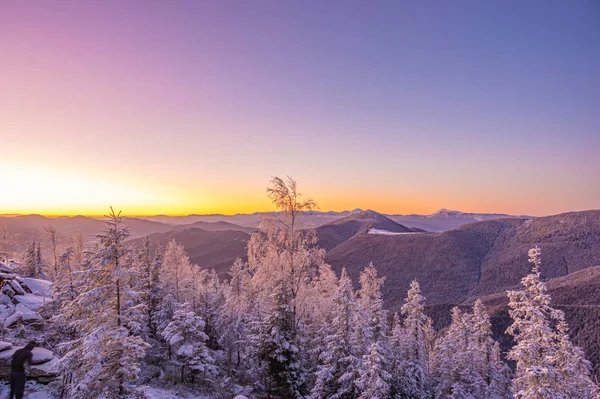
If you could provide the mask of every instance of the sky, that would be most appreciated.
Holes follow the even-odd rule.
[[[270,176],[294,176],[302,193],[315,199],[322,210],[371,209],[387,213],[431,213],[442,207],[464,211],[540,215],[600,208],[600,3],[591,0],[559,1],[336,1],[226,1],[4,1],[0,0],[0,213],[105,214],[111,205],[129,215],[209,213],[243,213],[272,209],[265,192]]]

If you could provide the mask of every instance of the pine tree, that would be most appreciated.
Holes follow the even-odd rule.
[[[267,374],[267,390],[277,395],[291,398],[302,397],[306,378],[300,357],[300,350],[297,344],[298,337],[295,316],[289,299],[291,295],[285,284],[281,283],[275,289],[273,296],[273,307],[265,317],[260,326],[260,330],[256,338],[259,358],[265,366]]]
[[[508,368],[502,361],[499,354],[499,345],[492,339],[491,325],[489,317],[481,300],[477,300],[474,305],[471,325],[472,329],[472,333],[469,344],[469,357],[474,369],[478,375],[476,381],[479,386],[473,386],[473,392],[474,396],[479,399],[495,399],[506,398],[510,396],[510,380],[508,376],[509,372]]]
[[[364,356],[364,364],[362,373],[356,383],[361,392],[359,399],[385,399],[389,397],[391,390],[391,386],[389,382],[392,378],[391,374],[387,371],[389,367],[385,353],[380,341],[376,341],[371,344],[368,354]]]
[[[401,309],[402,314],[404,317],[404,332],[396,331],[395,335],[397,340],[403,340],[402,346],[403,352],[401,355],[402,362],[402,366],[396,378],[399,383],[396,388],[401,397],[423,398],[427,395],[428,377],[428,356],[426,338],[429,333],[430,323],[424,312],[425,297],[421,293],[419,284],[416,280],[412,282],[405,301]]]
[[[564,314],[550,306],[550,297],[546,292],[546,284],[540,280],[541,250],[537,247],[529,251],[529,262],[533,264],[532,272],[522,279],[523,291],[508,291],[510,314],[514,322],[506,331],[513,336],[517,343],[510,351],[508,357],[517,363],[515,377],[513,381],[516,399],[548,399],[577,397],[582,398],[592,397],[597,388],[589,379],[589,369],[583,357],[583,353],[570,343],[567,333],[568,329],[564,320]],[[572,379],[573,373],[581,373],[577,379]]]
[[[137,265],[139,270],[138,274],[140,277],[140,288],[142,293],[141,300],[145,309],[145,317],[146,325],[144,329],[147,335],[152,337],[156,337],[158,332],[156,320],[157,316],[158,304],[160,300],[160,264],[161,266],[160,254],[157,249],[153,260],[150,253],[150,241],[148,237],[144,237],[143,246],[138,255]]]
[[[230,271],[230,279],[229,288],[226,293],[226,299],[223,308],[223,331],[219,339],[219,343],[224,349],[226,354],[224,367],[230,375],[242,372],[242,369],[248,367],[247,360],[250,356],[250,352],[248,348],[250,337],[250,325],[252,318],[250,313],[252,308],[249,289],[250,289],[250,277],[247,264],[239,258],[234,261]]]
[[[333,312],[330,316],[331,320],[331,334],[324,338],[325,347],[319,358],[319,365],[316,370],[316,380],[310,396],[314,399],[349,399],[357,396],[357,388],[355,384],[360,376],[362,359],[358,358],[362,351],[358,342],[356,321],[358,316],[355,295],[351,281],[347,274],[345,269],[343,269],[335,292]]]
[[[72,383],[67,388],[71,398],[94,398],[117,392],[122,396],[125,392],[125,381],[135,379],[139,371],[139,360],[143,357],[148,346],[139,336],[132,335],[132,331],[128,327],[133,312],[126,304],[130,302],[130,296],[135,295],[126,283],[135,271],[132,265],[126,262],[128,249],[123,244],[129,233],[122,225],[120,214],[115,214],[111,207],[106,229],[98,235],[98,245],[83,270],[77,273],[77,285],[80,294],[61,309],[61,317],[78,333],[76,338],[61,345],[66,352],[60,362],[61,370],[67,374],[73,374]]]
[[[383,310],[383,302],[381,290],[385,280],[385,277],[378,278],[376,268],[371,262],[361,273],[360,278],[360,283],[361,287],[358,293],[358,302],[363,320],[361,324],[362,328],[362,335],[361,337],[365,353],[369,352],[372,343],[385,339],[385,335],[387,328],[387,312]]]
[[[185,376],[185,371],[188,367],[191,371],[191,382],[193,383],[197,374],[204,380],[217,373],[214,364],[214,360],[210,355],[205,343],[208,338],[204,331],[204,321],[198,316],[193,313],[182,310],[179,310],[174,313],[172,321],[168,325],[162,333],[163,336],[174,352],[175,356],[181,367],[180,375],[182,383],[186,381]]]
[[[306,295],[312,292],[311,283],[318,274],[319,267],[324,263],[324,251],[316,246],[316,234],[309,230],[298,230],[297,219],[305,211],[315,208],[316,204],[310,199],[302,199],[295,181],[288,177],[287,181],[274,177],[271,181],[272,186],[267,189],[269,197],[280,212],[261,225],[261,231],[253,234],[248,245],[249,269],[252,274],[251,285],[258,295],[256,307],[257,321],[254,325],[252,336],[257,348],[256,354],[262,365],[267,390],[271,393],[277,393],[293,397],[302,396],[308,376],[306,368],[307,349],[305,316],[310,307],[311,298]]]

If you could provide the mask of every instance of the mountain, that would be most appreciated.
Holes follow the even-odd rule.
[[[163,249],[171,239],[173,239],[184,246],[192,263],[196,264],[203,268],[215,269],[221,278],[226,278],[230,268],[236,258],[241,258],[246,261],[247,259],[247,243],[250,237],[248,233],[241,231],[228,230],[222,231],[208,231],[198,228],[186,228],[182,230],[170,231],[166,233],[156,233],[149,236],[151,244],[151,250],[153,250],[158,246]],[[135,245],[141,246],[142,242],[141,238],[131,241]]]
[[[407,227],[427,231],[444,231],[456,228],[468,223],[503,218],[531,218],[527,216],[517,216],[502,214],[466,213],[442,209],[430,215],[402,215],[398,214],[384,215],[390,219]],[[273,213],[258,212],[250,214],[223,215],[219,214],[203,215],[171,216],[161,215],[146,217],[146,219],[174,225],[183,225],[201,221],[206,222],[214,222],[223,221],[246,227],[258,227],[261,219]],[[339,212],[331,211],[324,212],[318,211],[309,211],[304,213],[300,221],[300,228],[310,227],[315,228],[330,223],[339,219],[364,212],[363,209],[356,209]]]
[[[459,304],[472,297],[485,295],[515,287],[530,268],[527,258],[528,249],[538,244],[543,250],[543,264],[542,269],[544,278],[554,278],[564,276],[600,263],[600,211],[583,211],[532,219],[503,219],[471,223],[447,232],[391,235],[358,234],[338,245],[326,254],[326,260],[338,272],[344,266],[352,278],[357,282],[360,271],[372,260],[380,274],[386,277],[384,288],[384,299],[388,307],[400,307],[411,280],[417,279],[430,304],[450,303]]]
[[[366,233],[373,229],[383,232],[398,233],[407,233],[412,232],[412,230],[395,222],[387,217],[371,210],[360,211],[321,226],[316,229],[319,245],[327,251],[329,251],[357,234]]]
[[[23,252],[27,242],[34,240],[45,240],[46,236],[44,228],[50,226],[55,228],[59,237],[59,246],[64,247],[70,244],[71,237],[76,233],[81,233],[86,239],[91,240],[93,236],[105,228],[105,224],[102,219],[98,218],[82,216],[76,216],[70,217],[64,216],[51,218],[39,215],[18,215],[20,216],[0,217],[0,225],[5,226],[8,232],[13,238],[13,246],[12,250],[16,252]],[[159,232],[165,232],[173,229],[173,226],[166,224],[139,218],[124,217],[123,222],[130,230],[130,238],[136,238]]]
[[[438,211],[429,215],[419,215],[415,214],[407,215],[388,215],[389,218],[408,227],[421,229],[427,231],[445,231],[460,227],[460,226],[478,221],[483,221],[507,218],[515,218],[528,219],[532,217],[528,216],[517,216],[504,214],[468,213],[450,210],[443,208]]]
[[[223,221],[208,222],[202,221],[198,221],[193,223],[183,225],[179,225],[172,229],[175,231],[182,231],[186,229],[195,228],[199,228],[206,231],[229,231],[227,230],[245,232],[249,234],[258,230],[257,228],[251,227],[246,227]]]

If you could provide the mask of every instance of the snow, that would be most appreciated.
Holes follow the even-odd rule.
[[[25,284],[32,292],[34,294],[42,296],[51,297],[52,295],[52,282],[46,280],[31,278],[17,278],[18,281]]]
[[[52,394],[51,387],[46,385],[40,384],[34,381],[27,381],[26,384],[24,397],[28,399],[53,399],[58,397]],[[4,398],[8,398],[10,391],[10,387],[7,382],[0,382],[0,397]]]
[[[190,392],[182,392],[178,390],[170,390],[146,386],[139,390],[144,393],[146,399],[212,399],[208,396],[195,394]]]
[[[12,347],[12,343],[8,342],[0,341],[0,351],[3,351],[7,349]]]
[[[399,235],[416,234],[420,234],[417,232],[392,232],[387,230],[381,229],[373,228],[368,230],[368,234],[379,235]]]
[[[45,304],[45,302],[48,302],[48,299],[41,296],[36,295],[32,294],[27,294],[23,295],[15,295],[14,298],[16,300],[27,307],[32,310],[36,310]]]

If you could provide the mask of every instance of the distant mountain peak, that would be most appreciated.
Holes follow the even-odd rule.
[[[432,217],[446,217],[455,216],[463,214],[462,212],[458,211],[451,210],[444,208],[442,208],[430,215],[427,216]]]

